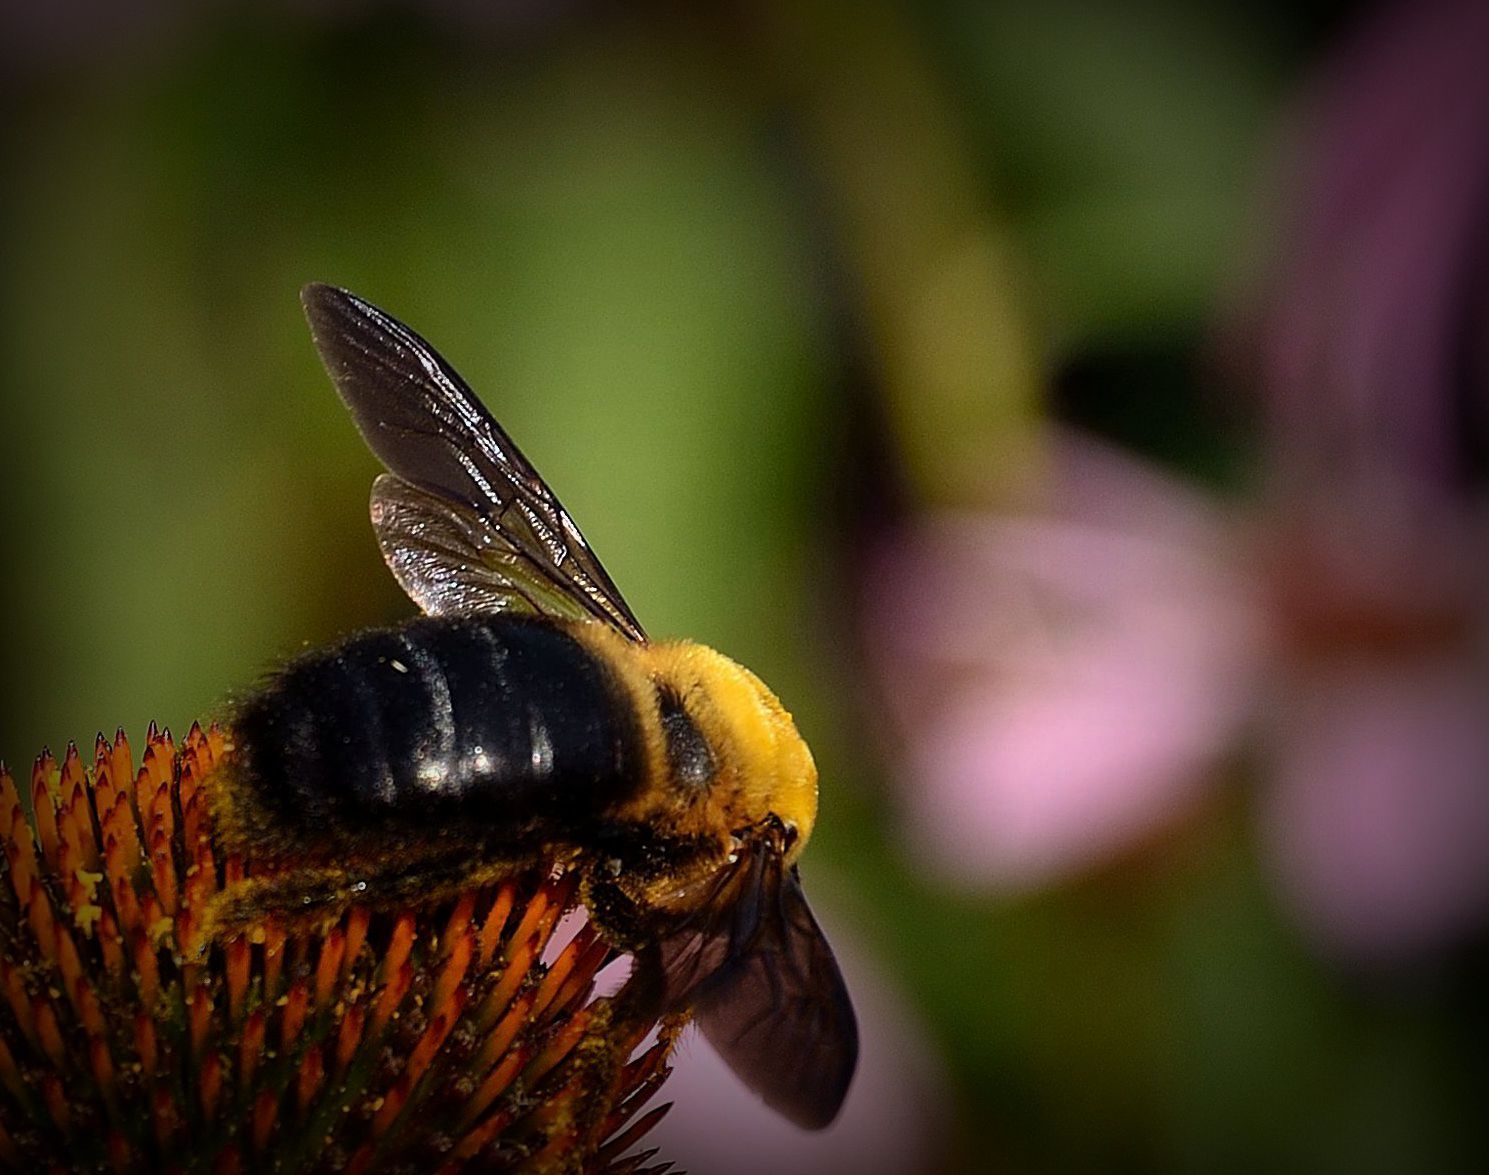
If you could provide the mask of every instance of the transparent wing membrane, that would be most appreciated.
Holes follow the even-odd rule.
[[[368,445],[391,473],[373,486],[372,518],[385,559],[405,590],[422,609],[433,614],[520,610],[570,618],[584,616],[607,623],[635,641],[646,640],[643,629],[561,503],[460,377],[428,343],[408,327],[350,292],[318,284],[307,286],[301,296],[320,356]]]

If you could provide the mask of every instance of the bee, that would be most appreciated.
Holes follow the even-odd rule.
[[[269,912],[302,917],[357,902],[385,906],[446,896],[556,860],[573,865],[587,912],[611,944],[651,960],[659,1012],[690,1011],[722,1058],[765,1102],[802,1127],[823,1128],[839,1111],[857,1062],[857,1023],[840,970],[803,894],[797,863],[817,816],[817,771],[789,713],[756,675],[713,649],[688,641],[651,641],[555,495],[451,366],[415,331],[348,291],[313,283],[301,293],[314,344],[364,439],[386,468],[371,487],[371,518],[384,560],[424,615],[392,628],[361,633],[293,659],[233,707],[229,764],[213,801],[220,836],[268,867],[225,890],[213,915],[219,927],[240,926]]]

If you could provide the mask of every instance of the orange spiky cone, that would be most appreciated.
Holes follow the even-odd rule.
[[[0,888],[0,1166],[25,1171],[367,1171],[560,1170],[643,1172],[655,1152],[631,1150],[667,1107],[638,1114],[666,1077],[671,1027],[624,1065],[603,1066],[595,1059],[631,1056],[655,1026],[622,1021],[612,1001],[593,997],[596,974],[615,954],[587,924],[554,954],[549,943],[574,898],[574,879],[558,871],[505,881],[432,908],[374,911],[354,906],[314,933],[266,920],[225,941],[204,941],[199,912],[224,883],[252,871],[252,863],[224,856],[214,837],[206,799],[225,744],[220,730],[194,727],[180,746],[152,725],[137,769],[126,736],[97,740],[90,768],[71,744],[61,764],[46,752],[35,762],[26,796],[0,763],[0,837],[6,877]]]

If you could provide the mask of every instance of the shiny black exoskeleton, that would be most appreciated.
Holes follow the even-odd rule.
[[[604,663],[559,626],[532,618],[500,614],[417,619],[399,628],[363,633],[293,661],[239,708],[234,721],[242,779],[273,818],[318,824],[326,837],[406,830],[421,833],[444,822],[467,821],[515,845],[533,830],[589,821],[629,799],[645,781],[645,744],[630,699]]]

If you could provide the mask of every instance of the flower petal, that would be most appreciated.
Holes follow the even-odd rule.
[[[1489,915],[1489,683],[1482,666],[1442,658],[1395,665],[1365,662],[1315,670],[1289,693],[1290,709],[1278,719],[1275,777],[1264,815],[1279,878],[1307,928],[1342,958],[1385,960],[1436,948]]]
[[[1137,462],[1091,442],[1063,442],[1044,505],[1023,514],[937,517],[906,542],[886,566],[876,637],[884,690],[906,736],[904,795],[917,848],[958,880],[1016,887],[1040,884],[1100,861],[1186,806],[1200,789],[1205,765],[1223,749],[1244,715],[1264,644],[1259,607],[1227,548],[1235,533],[1207,500]]]

